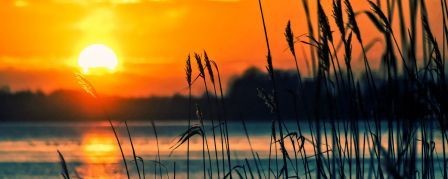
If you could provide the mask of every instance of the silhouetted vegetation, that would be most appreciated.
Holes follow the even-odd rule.
[[[193,55],[198,66],[193,70],[188,56],[186,68],[187,83],[190,91],[192,85],[204,86],[205,93],[202,97],[181,96],[132,99],[105,97],[92,99],[80,93],[59,91],[49,95],[27,92],[1,93],[1,118],[5,120],[100,120],[102,116],[110,116],[109,120],[189,119],[188,126],[171,148],[172,152],[182,145],[189,145],[189,139],[197,136],[202,138],[202,162],[203,178],[231,177],[235,174],[242,178],[248,178],[247,171],[253,176],[253,169],[248,161],[233,163],[227,125],[227,120],[241,120],[250,146],[250,135],[245,126],[244,120],[267,120],[271,122],[271,131],[267,163],[267,168],[256,168],[259,178],[405,178],[448,178],[447,146],[448,140],[448,99],[445,62],[448,40],[448,28],[446,21],[448,14],[446,1],[440,0],[443,19],[443,39],[436,39],[429,23],[425,1],[409,0],[409,12],[412,24],[408,27],[404,21],[402,0],[368,2],[370,10],[356,13],[349,0],[333,0],[333,18],[337,26],[336,31],[331,29],[328,17],[319,1],[301,1],[306,13],[309,32],[305,39],[296,40],[289,21],[284,34],[295,65],[299,59],[294,47],[296,43],[302,43],[310,46],[310,50],[313,76],[304,80],[297,64],[294,72],[278,71],[274,66],[261,0],[259,6],[266,44],[266,74],[255,68],[250,68],[242,76],[232,80],[227,95],[223,95],[218,66],[206,53]],[[382,66],[378,71],[371,68],[367,54],[370,42],[366,42],[357,21],[358,15],[366,15],[383,37],[384,49],[380,51]],[[354,45],[360,46],[363,64],[359,72],[352,69],[352,49]],[[316,3],[317,25],[313,26],[308,2]],[[261,165],[259,155],[252,150],[252,160],[256,167]],[[60,153],[64,177],[69,177],[64,159]],[[95,97],[94,89],[84,82],[83,86],[88,93]],[[286,125],[285,120],[296,120],[296,126]],[[422,35],[417,36],[417,23],[421,23]],[[335,40],[341,41],[340,53],[335,46]],[[392,29],[392,23],[398,23],[399,32]],[[138,170],[137,154],[133,153],[134,162]],[[416,51],[422,51],[422,60],[418,60]],[[305,147],[312,148],[313,153],[306,153]],[[398,9],[398,19],[393,19],[394,12]],[[192,82],[194,74],[198,74],[198,81]],[[196,122],[191,121],[196,111]],[[122,153],[127,172],[126,158]],[[221,147],[219,159],[217,148]],[[213,85],[213,94],[208,90]],[[381,6],[381,2],[387,3],[385,7]],[[396,37],[400,35],[400,45]],[[421,45],[417,40],[421,36]],[[119,138],[115,135],[120,147]],[[205,122],[212,125],[206,127]],[[420,20],[415,19],[420,14]]]
[[[60,121],[105,120],[99,107],[101,104],[110,114],[111,119],[120,121],[129,120],[186,120],[190,114],[186,107],[189,103],[188,96],[176,95],[168,97],[127,98],[110,96],[104,97],[102,104],[83,92],[60,90],[47,95],[41,92],[22,91],[16,92],[0,91],[0,109],[0,121]],[[241,75],[231,80],[228,90],[225,96],[227,113],[229,120],[269,120],[274,117],[257,93],[257,89],[262,89],[267,92],[272,91],[268,75],[259,69],[253,67],[248,69]],[[281,111],[286,120],[295,120],[297,113],[304,121],[304,117],[312,117],[312,108],[293,108],[298,97],[296,92],[298,87],[297,76],[294,71],[274,71],[278,81],[280,106],[285,108]],[[396,99],[397,110],[395,112],[397,116],[407,119],[419,119],[425,114],[424,103],[414,100],[414,91],[406,86],[408,82],[405,78],[396,81],[397,94]],[[376,110],[378,117],[386,117],[387,112],[391,109],[390,103],[386,103],[388,99],[387,92],[392,86],[377,80],[378,90],[377,107],[372,103],[365,103],[365,111]],[[302,93],[307,94],[299,103],[311,106],[316,105],[315,97],[316,81],[311,79],[304,79]],[[211,106],[217,107],[214,103],[207,105],[207,96],[192,96],[192,104],[198,104],[204,106],[204,110]],[[320,116],[324,118],[330,118],[329,106],[322,98],[320,105]],[[338,106],[344,106],[349,105],[341,94],[335,93],[330,97],[339,101]],[[337,120],[344,120],[351,114],[347,108],[341,108]],[[426,84],[430,87],[436,88],[436,84]],[[372,96],[363,95],[366,100]],[[439,93],[443,93],[443,91],[434,90]],[[445,94],[434,94],[440,96]],[[210,94],[213,98],[217,97]]]

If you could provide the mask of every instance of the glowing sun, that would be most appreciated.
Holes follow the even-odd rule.
[[[78,60],[78,64],[82,69],[85,74],[90,72],[92,68],[93,69],[103,70],[105,69],[111,72],[115,70],[118,64],[118,60],[116,55],[112,49],[104,45],[100,44],[93,44],[83,49],[79,56]]]

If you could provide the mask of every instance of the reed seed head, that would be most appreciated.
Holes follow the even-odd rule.
[[[345,30],[343,17],[343,13],[342,9],[341,0],[333,0],[333,16],[335,20],[337,27],[340,32],[343,38],[345,35]]]
[[[77,74],[79,73],[75,74],[75,78],[77,79],[78,83],[86,93],[87,93],[93,97],[98,97],[97,93],[95,89],[91,83],[84,77],[83,76],[82,74]]]
[[[188,55],[186,61],[185,69],[186,75],[186,79],[189,86],[190,88],[192,85],[192,71],[191,64],[190,55]]]
[[[211,82],[214,83],[215,81],[214,82],[214,77],[213,70],[211,65],[211,61],[208,56],[205,50],[204,51],[204,59],[207,70],[208,71]]]
[[[285,35],[289,48],[291,52],[294,57],[296,56],[294,46],[294,36],[293,32],[291,28],[291,24],[289,20],[288,22],[285,29]]]
[[[202,63],[202,60],[199,54],[195,53],[195,57],[197,64],[199,72],[199,76],[203,78],[205,78],[204,67]]]
[[[356,20],[355,13],[353,9],[349,0],[344,0],[344,2],[346,6],[346,12],[348,16],[348,23],[353,32],[356,36],[359,42],[360,41],[362,44],[362,39],[359,27]]]
[[[331,28],[329,24],[328,18],[325,13],[321,4],[319,0],[318,6],[319,24],[320,24],[321,32],[322,32],[324,36],[326,36],[329,41],[332,42],[333,42],[333,38]]]

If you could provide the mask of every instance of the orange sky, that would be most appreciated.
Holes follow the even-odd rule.
[[[77,59],[81,50],[90,44],[100,43],[111,47],[118,56],[119,64],[116,73],[87,76],[100,93],[124,96],[170,95],[176,93],[185,93],[185,83],[184,64],[187,54],[207,50],[209,56],[219,64],[226,83],[229,79],[253,65],[264,69],[266,50],[257,0],[73,0],[41,0],[37,1],[17,0],[0,1],[0,86],[8,85],[13,91],[29,89],[49,92],[59,89],[80,89],[73,74],[81,70],[77,63]],[[294,67],[283,35],[286,22],[291,19],[295,35],[307,33],[305,16],[299,0],[266,0],[263,4],[272,48],[275,67],[286,69]],[[430,13],[430,20],[435,34],[441,34],[441,21],[440,2],[435,0],[426,2]],[[367,40],[379,35],[375,29],[365,24],[368,20],[363,16],[359,16],[362,32]],[[374,68],[378,66],[376,62],[381,49],[380,45],[369,54]],[[365,1],[353,1],[355,10],[364,10],[368,8]],[[331,14],[329,0],[322,0],[327,16]],[[296,44],[297,53],[302,57],[301,48],[309,48],[302,44]],[[300,66],[306,74],[305,63],[300,59]],[[353,57],[359,57],[355,44]],[[311,3],[313,14],[315,13],[315,3]],[[360,61],[354,61],[355,65]],[[196,88],[197,93],[201,90]]]

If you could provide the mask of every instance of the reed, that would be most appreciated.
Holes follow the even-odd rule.
[[[223,172],[225,172],[224,155],[224,140],[226,133],[224,133],[222,126],[223,126],[223,122],[222,122],[220,113],[219,108],[219,102],[216,85],[215,82],[215,77],[213,71],[212,64],[212,60],[210,60],[205,50],[204,51],[204,59],[208,73],[209,73],[209,77],[213,87],[215,99],[216,110],[215,110],[218,121],[219,133],[220,133],[221,149],[222,164],[223,168]],[[216,140],[214,136],[215,150],[215,154],[216,162],[217,166],[218,178],[220,178],[220,172],[219,161],[217,153],[216,144]],[[215,126],[212,127],[215,128]]]
[[[139,167],[137,157],[134,146],[132,140],[128,125],[127,126],[127,121],[125,121],[125,125],[128,136],[130,143],[131,147],[134,160],[135,165],[137,170],[137,172],[139,179],[141,179],[141,176]],[[144,168],[143,169],[144,171]]]
[[[126,159],[119,137],[115,128],[110,118],[108,113],[102,107],[103,112],[106,116],[106,118],[108,121],[114,134],[118,146],[120,150],[121,155],[123,160],[123,163],[125,167],[127,178],[130,179],[130,175]],[[91,95],[92,97],[96,98],[100,98],[96,90],[92,84],[85,78],[80,74],[76,74],[75,78],[76,77],[80,86],[84,89],[84,91]],[[100,100],[99,100],[100,102],[102,101]]]
[[[191,122],[192,116],[191,112],[192,100],[192,92],[191,88],[193,84],[192,81],[192,73],[191,60],[190,55],[188,55],[186,61],[185,69],[186,75],[186,79],[188,86],[188,128],[192,127],[191,126]],[[187,179],[189,179],[190,175],[190,141],[188,138],[187,143]]]
[[[158,163],[161,164],[160,150],[159,146],[159,142],[158,135],[155,123],[152,119],[151,121],[151,126],[153,130],[156,141],[157,153],[157,161]],[[162,177],[162,172],[161,165],[160,165],[159,166],[159,175],[161,179]],[[154,174],[156,177],[157,173],[157,172],[155,172]],[[188,139],[187,142],[189,141]]]
[[[266,176],[263,170],[257,161],[256,155],[253,149],[248,132],[246,125],[244,121],[245,120],[242,120],[243,128],[249,145],[253,159],[256,161],[254,161],[257,171],[259,179],[260,178],[262,178],[262,177],[261,173],[266,179]],[[249,163],[246,158],[246,165],[248,165],[249,167]],[[252,171],[250,171],[252,177],[253,179],[253,176]]]
[[[276,120],[278,128],[279,134],[279,141],[278,141],[280,148],[280,152],[281,150],[283,164],[284,174],[285,177],[288,178],[288,174],[287,155],[286,151],[287,151],[284,145],[284,136],[282,124],[283,124],[283,120],[281,116],[281,112],[279,111],[279,107],[278,94],[277,85],[274,72],[274,68],[272,60],[271,52],[267,31],[261,0],[259,0],[258,3],[262,21],[265,38],[266,42],[267,52],[267,65],[266,67],[272,83],[273,91],[274,110],[277,119]],[[274,141],[276,141],[275,138],[276,134],[273,129],[274,132],[272,133]],[[274,128],[275,126],[276,125],[271,126]]]
[[[211,179],[213,175],[212,170],[213,170],[212,167],[211,157],[208,143],[207,136],[205,132],[202,132],[203,140],[203,158],[204,178],[206,178],[205,165],[205,151],[207,151],[209,164],[209,176]],[[205,129],[204,120],[203,114],[199,105],[196,105],[196,113],[199,120],[200,126],[203,129]]]
[[[123,163],[125,167],[127,176],[128,176],[128,179],[130,179],[130,175],[126,160],[122,147],[122,146],[117,133],[115,128],[112,122],[112,121],[109,120],[109,123],[112,129],[118,145],[120,150],[121,156],[122,154]]]
[[[308,35],[312,38],[314,38],[314,30],[311,18],[311,14],[308,2],[307,0],[302,0],[302,5],[304,9],[306,16],[308,31]],[[317,73],[317,68],[315,56],[315,50],[314,48],[310,46],[310,52],[312,64],[312,71],[313,77],[315,77]],[[311,41],[308,42],[311,43]]]
[[[223,114],[224,129],[226,150],[227,158],[227,164],[230,171],[231,166],[230,147],[229,134],[228,129],[228,125],[226,115],[226,104],[225,104],[223,91],[220,73],[219,70],[217,63],[215,61],[211,60],[211,62],[216,70],[218,79],[221,103]],[[225,172],[225,168],[223,164],[223,172]],[[215,92],[215,96],[219,96],[216,94],[216,90]],[[223,159],[224,161],[224,158]]]
[[[310,47],[309,56],[312,60],[312,78],[307,80],[301,73],[299,62],[308,58],[304,52],[300,54],[296,52],[296,43],[291,21],[286,23],[284,35],[289,51],[292,56],[297,78],[297,86],[285,92],[275,70],[262,2],[258,2],[267,50],[266,61],[267,76],[270,81],[270,90],[258,88],[258,95],[274,117],[270,126],[269,151],[266,162],[261,160],[258,152],[254,147],[245,120],[240,120],[250,151],[250,157],[241,160],[231,155],[232,151],[230,147],[227,106],[218,65],[204,51],[202,56],[197,53],[193,54],[197,64],[198,76],[202,81],[210,111],[204,115],[198,103],[195,110],[198,123],[192,124],[192,87],[194,83],[190,55],[185,62],[185,70],[189,96],[189,116],[187,128],[170,148],[172,153],[182,145],[187,144],[187,178],[190,178],[190,139],[196,135],[202,138],[202,166],[203,178],[231,178],[235,176],[242,178],[402,178],[434,178],[438,175],[447,179],[448,172],[447,147],[448,141],[447,120],[448,112],[445,60],[448,41],[448,28],[446,21],[448,14],[446,1],[440,1],[443,18],[441,40],[429,22],[425,1],[409,0],[409,12],[405,11],[402,0],[375,1],[366,1],[370,9],[363,11],[356,11],[349,0],[332,0],[332,19],[329,19],[322,4],[318,1],[314,12],[310,7],[309,1],[301,0],[305,12],[308,30],[307,39],[300,41]],[[365,15],[383,37],[366,42],[358,24],[358,15]],[[382,65],[379,70],[371,68],[367,53],[377,42],[385,42],[380,58]],[[360,45],[363,65],[362,73],[352,67],[353,55],[353,45]],[[293,107],[297,127],[287,126],[282,112]],[[162,168],[158,137],[153,120],[152,123],[156,139],[158,152],[155,164],[162,179]],[[140,175],[138,160],[142,161],[144,174],[143,159],[136,155],[127,123],[125,122],[138,175]],[[92,85],[86,80],[81,80],[81,84],[85,91],[94,97],[98,96]],[[129,173],[119,137],[112,122],[109,120],[122,155],[129,179]],[[281,96],[286,94],[292,96],[293,106],[283,105]],[[64,179],[69,177],[68,169],[62,156],[59,152]],[[404,17],[407,12],[415,20],[408,27]],[[394,14],[398,16],[398,31],[392,27]],[[213,148],[209,148],[207,137],[211,133],[213,139]],[[311,20],[311,13],[316,13],[318,18],[315,25]],[[417,33],[421,25],[423,37],[421,42]],[[209,95],[208,82],[213,85],[213,93]],[[176,162],[172,166],[173,176],[176,177]],[[313,93],[306,94],[306,88],[312,88]],[[210,121],[211,128],[205,126],[206,119]],[[330,20],[334,20],[336,26],[332,28]],[[402,71],[396,68],[401,61]],[[417,56],[421,50],[423,57]],[[311,82],[314,86],[305,86]],[[307,114],[300,114],[301,110]]]
[[[180,135],[178,140],[177,141],[174,145],[170,147],[172,153],[179,147],[186,142],[190,140],[193,136],[197,135],[201,136],[203,149],[202,148],[203,158],[203,177],[206,178],[206,167],[205,160],[206,162],[205,151],[205,143],[206,137],[205,139],[204,131],[202,125],[202,121],[201,123],[200,121],[201,125],[193,125]],[[199,113],[198,111],[198,117],[200,117]],[[203,120],[200,118],[199,118],[199,120]]]
[[[204,87],[207,98],[207,102],[211,105],[210,95],[208,91],[208,87],[206,77],[205,70],[208,69],[209,74],[213,75],[213,72],[211,68],[210,62],[206,53],[204,51],[204,55],[205,67],[202,63],[202,59],[200,55],[199,54],[195,54],[195,58],[198,65],[198,69],[200,73],[200,75],[199,75],[203,80]],[[215,155],[215,159],[216,167],[218,171],[218,176],[220,176],[219,173],[219,165],[217,149],[216,140],[215,125],[214,120],[212,117],[213,113],[213,109],[214,108],[210,107],[210,117],[211,125],[213,140],[214,151]],[[210,76],[209,78],[214,82],[214,77]],[[213,175],[213,170],[210,170],[210,175]]]
[[[62,170],[61,174],[64,179],[70,179],[70,176],[66,162],[62,154],[58,149],[57,152],[59,156],[60,163]]]

